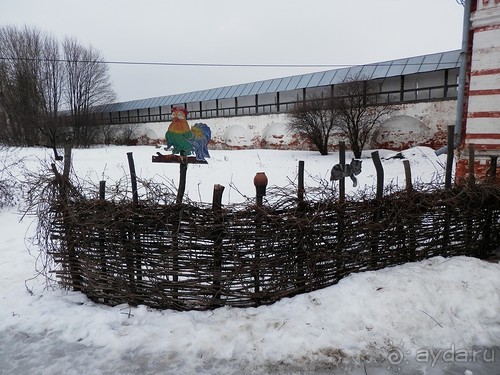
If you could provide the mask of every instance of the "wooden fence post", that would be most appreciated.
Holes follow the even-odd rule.
[[[101,200],[105,200],[105,193],[106,181],[100,181],[99,186],[99,199]]]
[[[108,270],[106,258],[105,241],[105,230],[102,226],[98,231],[99,239],[99,252],[101,260],[101,275],[102,277],[98,280],[99,284],[103,286],[103,295],[106,295],[104,286],[107,282],[106,274],[107,276]],[[99,198],[101,201],[105,201],[105,193],[106,181],[102,180],[99,184]],[[104,297],[102,302],[106,303],[108,302],[108,298]]]
[[[133,153],[132,152],[128,152],[127,154],[129,166],[131,177],[132,192],[133,198],[133,202],[137,204],[138,202],[137,180],[137,179],[133,157]]]
[[[445,175],[445,189],[452,189],[452,174],[454,154],[454,125],[448,126],[447,149],[447,159]],[[443,255],[447,255],[450,245],[449,241],[450,233],[450,228],[452,212],[452,209],[449,204],[445,203],[444,223],[443,227],[442,246]],[[472,167],[472,174],[473,172],[473,162],[471,163],[469,157],[469,170],[470,172]]]
[[[345,178],[343,175],[339,180],[339,201],[338,222],[337,251],[342,253],[345,243],[345,227],[346,223],[345,208]],[[340,140],[339,145],[339,163],[342,171],[346,171],[345,146],[345,142]],[[337,254],[336,261],[336,278],[339,279],[339,270],[342,270],[344,267],[344,263],[343,259],[342,254]]]
[[[376,198],[375,202],[376,206],[374,212],[373,223],[377,223],[380,222],[382,216],[381,201],[383,197],[384,179],[384,172],[383,168],[378,151],[371,152],[372,157],[375,167],[377,175],[377,179]],[[372,232],[371,245],[371,265],[373,269],[377,268],[378,260],[379,232],[376,229]]]
[[[416,256],[416,239],[415,224],[415,220],[410,216],[408,220],[408,228],[407,232],[408,240],[408,261],[414,261]],[[403,162],[405,174],[406,187],[406,191],[409,196],[413,192],[413,188],[411,170],[410,164],[409,160],[404,160]]]
[[[214,227],[212,233],[214,240],[214,246],[213,244],[214,253],[213,288],[213,297],[212,306],[217,307],[222,306],[221,294],[222,292],[221,286],[222,270],[222,248],[224,228],[223,228],[222,205],[222,197],[225,187],[221,185],[217,184],[214,185],[212,206],[214,217]]]
[[[405,175],[405,179],[406,191],[409,192],[413,191],[412,177],[411,172],[410,164],[409,160],[405,159],[403,162],[404,169]]]
[[[298,235],[299,237],[297,246],[295,262],[297,266],[297,274],[296,287],[300,293],[305,291],[305,265],[304,261],[306,257],[306,251],[305,251],[302,231],[299,231]],[[305,216],[306,210],[304,199],[304,193],[305,189],[304,184],[304,173],[305,161],[299,161],[298,170],[298,188],[297,192],[298,202],[298,213],[299,218],[303,218]]]
[[[81,266],[75,250],[75,245],[76,241],[74,238],[74,232],[72,227],[69,203],[68,194],[70,186],[69,181],[62,175],[58,172],[56,165],[52,162],[51,167],[56,179],[56,181],[59,186],[59,199],[61,204],[61,208],[63,216],[62,219],[64,230],[64,234],[66,249],[65,247],[66,254],[65,254],[70,274],[71,286],[75,291],[82,291],[83,282]]]
[[[449,190],[452,186],[452,171],[454,155],[454,130],[455,126],[453,125],[448,126],[447,150],[447,159],[445,175],[445,188]]]
[[[64,156],[63,161],[64,159],[63,168],[63,173],[62,175],[65,180],[65,181],[69,181],[69,177],[71,168],[72,158],[72,149],[73,147],[71,142],[66,142],[64,146]]]
[[[377,176],[376,198],[380,200],[383,196],[384,180],[384,172],[383,168],[378,151],[375,151],[371,153],[373,162],[374,162],[375,167]]]
[[[256,188],[256,202],[258,207],[257,212],[256,219],[255,217],[256,229],[255,254],[253,269],[254,277],[254,285],[255,303],[258,305],[260,302],[260,254],[261,243],[262,215],[261,210],[263,203],[263,198],[266,194],[266,188],[268,183],[268,179],[264,172],[258,172],[254,178],[254,185]]]
[[[340,140],[339,145],[339,163],[342,171],[346,170],[345,149],[345,142]],[[341,203],[345,202],[345,178],[343,175],[339,180],[339,200]]]
[[[177,204],[181,204],[182,202],[185,191],[186,185],[187,168],[188,166],[187,158],[181,151],[180,160],[180,165],[179,186],[177,194],[176,201]]]
[[[468,174],[467,183],[471,186],[475,184],[475,149],[473,144],[469,144],[468,149],[469,153],[468,164]],[[466,227],[465,235],[465,239],[464,239],[466,246],[471,246],[473,226],[472,219],[471,215],[467,215],[465,222],[465,229]],[[445,225],[448,231],[448,233],[444,233],[445,245],[449,240],[449,231],[451,216],[451,208],[447,208],[446,220]]]
[[[181,222],[182,209],[178,209],[178,214],[175,220],[173,220],[172,243],[172,287],[173,299],[177,300],[179,297],[178,289],[179,273],[179,234]],[[181,205],[185,191],[188,162],[187,157],[182,150],[180,154],[179,175],[179,185],[176,200],[176,204]]]
[[[125,235],[128,246],[125,246],[125,255],[128,274],[128,281],[131,294],[129,301],[132,305],[137,305],[138,301],[136,300],[137,294],[137,288],[136,281],[140,281],[142,278],[141,272],[142,262],[140,254],[141,250],[138,244],[139,240],[139,234],[136,235],[133,220],[131,230],[125,229],[127,233]],[[132,190],[133,201],[135,205],[139,205],[138,197],[137,178],[135,169],[135,165],[132,152],[128,152],[127,155],[130,173]]]
[[[304,198],[304,194],[305,190],[304,185],[304,168],[305,162],[303,161],[299,161],[298,170],[298,189],[297,193],[299,202],[303,202]]]

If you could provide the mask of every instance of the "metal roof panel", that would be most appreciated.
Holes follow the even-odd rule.
[[[307,87],[307,86],[314,74],[315,73],[308,73],[310,74],[305,74],[301,76],[299,83],[297,84],[297,88],[303,88]]]
[[[308,83],[309,84],[305,87],[314,87],[318,86],[318,82],[319,83],[326,72],[327,71],[323,71],[321,72],[313,73],[313,75]]]
[[[249,84],[245,84],[245,86],[240,95],[241,96],[247,96],[250,92],[255,83],[247,83]]]
[[[227,87],[223,87],[221,93],[219,94],[221,99],[227,98],[229,96],[227,95],[230,90],[231,90],[231,86],[225,86]]]
[[[444,69],[448,69],[459,68],[460,66],[460,51],[447,51],[449,52],[444,52],[442,57],[438,65],[437,69],[439,70]]]
[[[291,80],[291,77],[284,77],[281,81],[276,90],[277,91],[285,91],[288,84]]]
[[[338,70],[331,70],[324,72],[324,73],[321,79],[318,83],[317,85],[319,86],[323,86],[330,85],[334,79],[335,75],[337,74]]]
[[[322,86],[339,83],[345,80],[346,76],[352,76],[358,73],[371,79],[390,77],[446,69],[458,68],[460,64],[460,50],[454,50],[445,52],[407,58],[357,66],[330,70],[259,81],[185,93],[109,104],[102,107],[102,111],[116,112],[160,106],[165,106],[189,102],[227,98],[243,95],[264,94],[279,91],[292,90],[300,88]]]
[[[257,94],[260,94],[267,93],[270,86],[271,86],[272,80],[267,80],[263,81],[262,85],[257,92]]]
[[[360,75],[364,78],[368,79],[372,79],[374,73],[376,68],[376,66],[372,65],[364,65],[361,70],[360,73]]]
[[[286,88],[286,90],[293,90],[297,89],[298,85],[302,77],[302,75],[298,75],[300,76],[292,76]]]
[[[211,91],[212,90],[203,90],[201,94],[201,95],[197,101],[202,101],[207,100],[207,98],[209,95]]]
[[[277,78],[279,79],[275,79],[271,80],[270,86],[268,88],[267,92],[276,92],[278,87],[280,84],[282,80],[282,78]]]
[[[425,56],[418,72],[426,72],[436,70],[439,63],[443,55],[442,53],[438,53],[438,54],[427,55]]]
[[[372,75],[372,79],[383,78],[387,77],[387,74],[389,70],[390,66],[390,64],[383,63],[381,64],[377,64],[373,67],[375,67],[375,69]]]
[[[424,57],[420,56],[418,57],[409,58],[407,63],[404,68],[402,74],[404,75],[417,73],[421,67]]]
[[[265,81],[257,81],[259,82],[255,82],[255,83],[251,89],[249,93],[249,95],[253,95],[258,93],[258,92],[262,86],[264,82]]]
[[[230,89],[227,94],[227,97],[232,97],[236,96],[234,94],[237,88],[236,84],[235,86],[230,86]]]
[[[392,77],[401,75],[405,67],[408,60],[409,59],[400,59],[398,60],[393,60],[391,64],[389,69],[387,73],[387,77]]]
[[[198,91],[194,92],[195,95],[193,96],[192,101],[199,101],[202,95],[203,95],[203,91]]]
[[[211,98],[209,99],[214,100],[219,99],[221,98],[221,94],[224,88],[222,87],[218,88],[213,91],[213,94]]]
[[[236,96],[240,96],[244,89],[246,85],[247,84],[239,84],[236,89],[233,95]]]
[[[337,80],[336,78],[336,83],[340,83],[346,80],[350,80],[349,81],[353,80],[358,77],[359,77],[362,79],[365,77],[361,77],[361,73],[363,69],[363,66],[359,65],[361,66],[354,66],[349,68],[346,76],[341,80]]]
[[[331,84],[335,84],[343,82],[349,74],[350,70],[350,68],[344,68],[337,70],[337,74],[335,75],[334,80]]]

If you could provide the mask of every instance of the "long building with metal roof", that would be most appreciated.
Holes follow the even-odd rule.
[[[123,102],[114,103],[102,106],[98,110],[103,123],[120,123],[166,121],[170,119],[171,107],[175,105],[183,105],[191,112],[191,118],[206,118],[224,116],[248,115],[283,112],[290,109],[290,103],[295,103],[315,91],[327,89],[341,83],[348,77],[361,77],[365,80],[380,81],[380,94],[388,94],[387,102],[411,100],[429,100],[456,95],[456,76],[458,75],[460,50],[444,52],[381,62],[284,77],[184,93]]]

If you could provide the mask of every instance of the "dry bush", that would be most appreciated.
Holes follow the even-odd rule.
[[[23,159],[18,156],[16,149],[11,148],[4,146],[0,146],[0,153],[2,156],[0,163],[0,209],[5,207],[17,205],[20,202],[21,188],[18,175],[18,172],[23,169],[24,163]]]

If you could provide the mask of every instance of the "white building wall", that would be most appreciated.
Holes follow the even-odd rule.
[[[474,168],[475,178],[482,179],[489,175],[492,167],[500,154],[500,0],[471,0],[474,7],[471,16],[471,23],[472,37],[469,43],[469,51],[471,51],[471,60],[468,69],[470,73],[469,87],[466,91],[466,112],[464,109],[465,127],[464,131],[465,135],[461,145],[458,149],[458,160],[456,168],[456,180],[467,178],[469,171],[469,147],[473,147],[475,164]]]
[[[419,145],[424,145],[436,148],[442,147],[446,141],[446,135],[447,127],[455,123],[456,105],[456,100],[448,100],[397,105],[392,117],[378,127],[368,147],[375,148],[402,149]],[[198,122],[206,123],[212,130],[212,141],[210,148],[214,149],[231,148],[264,148],[287,149],[311,149],[310,145],[289,132],[288,125],[290,118],[288,114],[272,114],[266,115],[227,117],[188,121],[191,126]],[[152,143],[164,143],[164,135],[168,127],[169,122],[156,123],[136,124],[135,137],[146,139]],[[336,147],[341,138],[337,133],[332,140],[332,147]]]
[[[470,71],[470,83],[468,95],[468,106],[466,115],[465,142],[464,146],[474,145],[478,155],[488,157],[492,155],[500,155],[500,0],[477,0],[477,7],[471,16],[473,34],[472,43],[472,51]]]

